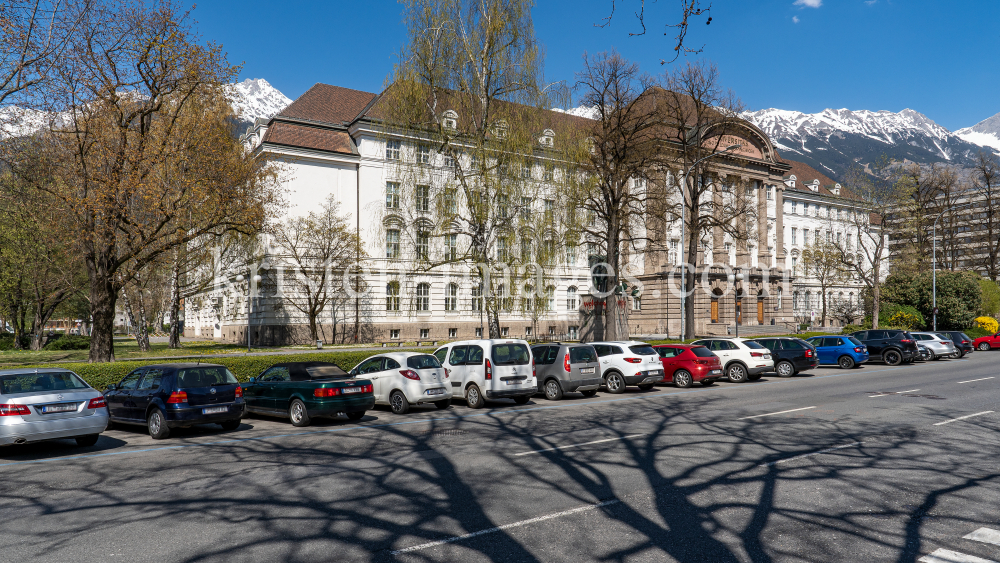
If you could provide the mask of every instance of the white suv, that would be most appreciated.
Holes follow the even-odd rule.
[[[511,398],[518,404],[526,404],[537,391],[533,359],[527,342],[520,340],[499,339],[495,340],[473,340],[450,343],[435,351],[434,355],[448,371],[454,397],[465,397],[470,408],[481,408],[487,399]]]
[[[622,393],[627,385],[636,385],[642,390],[651,389],[655,383],[662,382],[664,378],[663,367],[658,354],[649,344],[636,341],[613,341],[611,342],[596,342],[590,343],[595,349],[599,358],[601,373],[604,380],[604,385],[609,393]]]
[[[757,342],[741,338],[708,338],[693,342],[692,345],[699,345],[707,347],[720,358],[725,374],[731,382],[740,383],[750,380],[758,380],[763,372],[774,371],[774,360],[769,350]]]

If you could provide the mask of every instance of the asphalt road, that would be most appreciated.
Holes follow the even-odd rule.
[[[820,369],[788,379],[766,377],[758,382],[678,389],[668,386],[586,399],[576,393],[557,403],[538,398],[523,407],[504,400],[477,412],[457,403],[446,411],[420,408],[402,417],[379,407],[358,423],[333,419],[302,430],[280,420],[248,418],[237,432],[207,426],[178,431],[167,441],[153,441],[140,429],[107,431],[93,448],[78,448],[68,441],[0,449],[0,561],[486,561],[883,562],[943,561],[963,561],[955,553],[1000,562],[1000,517],[1000,353],[978,352],[967,358],[896,367],[875,364],[852,370]]]

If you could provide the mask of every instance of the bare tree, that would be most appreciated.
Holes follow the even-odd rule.
[[[701,0],[680,0],[681,8],[679,17],[673,17],[669,20],[678,22],[664,24],[665,35],[669,35],[670,28],[675,29],[674,48],[673,46],[674,56],[671,60],[661,60],[661,64],[673,62],[682,54],[697,54],[703,52],[703,46],[695,49],[688,47],[687,38],[691,23],[698,17],[704,17],[706,26],[712,23],[711,4],[703,5]],[[634,14],[640,26],[640,31],[630,32],[628,36],[641,36],[647,33],[647,4],[646,0],[637,0],[638,7]],[[620,4],[635,5],[627,0],[611,0],[611,10],[609,15],[596,25],[600,27],[606,27],[611,23]]]
[[[978,232],[973,235],[974,249],[978,269],[996,283],[1000,277],[1000,159],[995,154],[984,151],[977,156],[974,168],[972,199],[976,202],[972,212],[972,218]]]
[[[816,241],[804,250],[802,256],[802,264],[804,273],[813,278],[819,283],[821,292],[821,326],[826,326],[828,310],[828,293],[831,288],[845,283],[850,276],[850,270],[843,264],[840,251],[833,242],[821,239]]]

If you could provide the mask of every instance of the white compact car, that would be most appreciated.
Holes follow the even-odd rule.
[[[389,404],[394,414],[406,414],[414,404],[434,403],[440,410],[450,407],[453,389],[448,385],[449,373],[432,354],[411,352],[399,352],[382,354],[366,359],[350,371],[350,375],[361,377],[372,381],[376,404]]]
[[[654,348],[646,343],[635,341],[590,342],[595,349],[599,358],[601,373],[604,380],[604,385],[609,393],[623,393],[627,385],[636,385],[642,390],[651,389],[655,384],[663,381],[664,377],[663,365],[658,354]]]
[[[0,371],[0,445],[18,444],[63,438],[74,438],[79,446],[93,446],[98,440],[99,434],[107,428],[109,418],[104,396],[74,373],[64,369],[15,369]]]
[[[455,397],[464,396],[470,408],[481,408],[488,399],[512,398],[517,404],[526,404],[537,390],[533,358],[527,343],[522,340],[494,339],[461,341],[447,344],[434,352],[434,356],[449,370],[451,384]]]
[[[759,379],[763,373],[774,370],[774,360],[769,350],[757,342],[741,338],[709,338],[696,341],[691,344],[706,346],[720,358],[724,372],[731,382],[739,383]]]

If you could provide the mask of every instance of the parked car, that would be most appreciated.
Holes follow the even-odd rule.
[[[919,355],[918,360],[922,362],[926,361],[930,361],[934,359],[934,355],[932,351],[922,343],[918,342],[917,344]]]
[[[963,332],[957,331],[939,331],[938,334],[951,340],[956,348],[956,356],[959,358],[964,357],[964,355],[972,353],[975,349],[974,340]]]
[[[918,344],[926,347],[932,355],[931,360],[937,360],[943,357],[951,357],[955,355],[957,350],[954,344],[951,340],[936,333],[930,332],[910,332],[911,336],[916,340]]]
[[[375,398],[370,379],[356,379],[334,364],[322,362],[287,362],[275,364],[263,371],[259,376],[251,378],[243,390],[244,399],[250,412],[262,415],[287,417],[295,427],[308,426],[313,418],[337,416],[344,413],[352,420],[359,420],[374,406]]]
[[[858,331],[851,335],[860,341],[867,347],[871,359],[882,361],[889,365],[895,366],[901,363],[910,363],[919,357],[919,352],[915,339],[906,331],[895,329],[875,329],[877,330]]]
[[[759,380],[762,374],[773,370],[774,362],[770,350],[755,341],[740,338],[709,338],[696,341],[692,344],[706,346],[719,357],[723,365],[724,372],[730,382],[741,383],[750,380]]]
[[[663,367],[656,351],[647,343],[634,341],[591,342],[600,360],[601,376],[605,387],[609,393],[615,394],[624,392],[626,386],[634,385],[643,390],[649,390],[657,383],[662,381],[664,376]]]
[[[560,400],[566,392],[580,392],[586,397],[594,396],[603,381],[599,373],[600,365],[596,350],[589,344],[571,344],[549,343],[535,346],[531,348],[536,370],[536,379],[539,393],[544,393],[547,400]]]
[[[464,397],[470,408],[481,408],[487,400],[509,398],[520,404],[526,404],[537,390],[536,381],[531,353],[527,343],[522,340],[500,339],[453,342],[437,349],[434,355],[449,372],[453,395]]]
[[[151,437],[155,439],[167,438],[172,428],[211,423],[220,424],[224,430],[234,430],[239,427],[245,408],[243,389],[234,376],[226,367],[213,364],[179,363],[143,366],[132,371],[118,383],[109,386],[104,394],[111,422],[146,426]]]
[[[863,343],[852,336],[846,335],[842,336],[820,336],[809,338],[808,342],[815,347],[820,365],[838,364],[842,369],[850,369],[869,360],[869,354],[866,347]]]
[[[976,349],[982,351],[987,351],[996,348],[1000,348],[1000,333],[996,334],[988,335],[977,338],[973,341],[973,343]]]
[[[687,388],[697,382],[704,386],[709,386],[725,376],[720,358],[711,351],[707,347],[683,344],[666,344],[653,346],[657,352],[664,370],[664,382],[672,382],[676,387]]]
[[[753,340],[771,351],[775,373],[780,377],[790,377],[800,372],[817,367],[819,362],[816,352],[812,344],[799,338],[780,337],[778,338],[757,338]]]
[[[436,356],[425,353],[411,352],[399,352],[379,355],[366,359],[350,371],[352,377],[363,376],[374,384],[374,403],[388,405],[394,414],[406,414],[412,405],[432,403],[439,409],[444,409],[450,406],[453,391],[449,381],[449,372],[441,364]]]
[[[31,369],[0,370],[0,445],[20,444],[72,437],[81,446],[92,446],[98,441],[99,435],[108,426],[108,414],[104,398],[100,392],[90,386],[74,372],[63,369]]]

